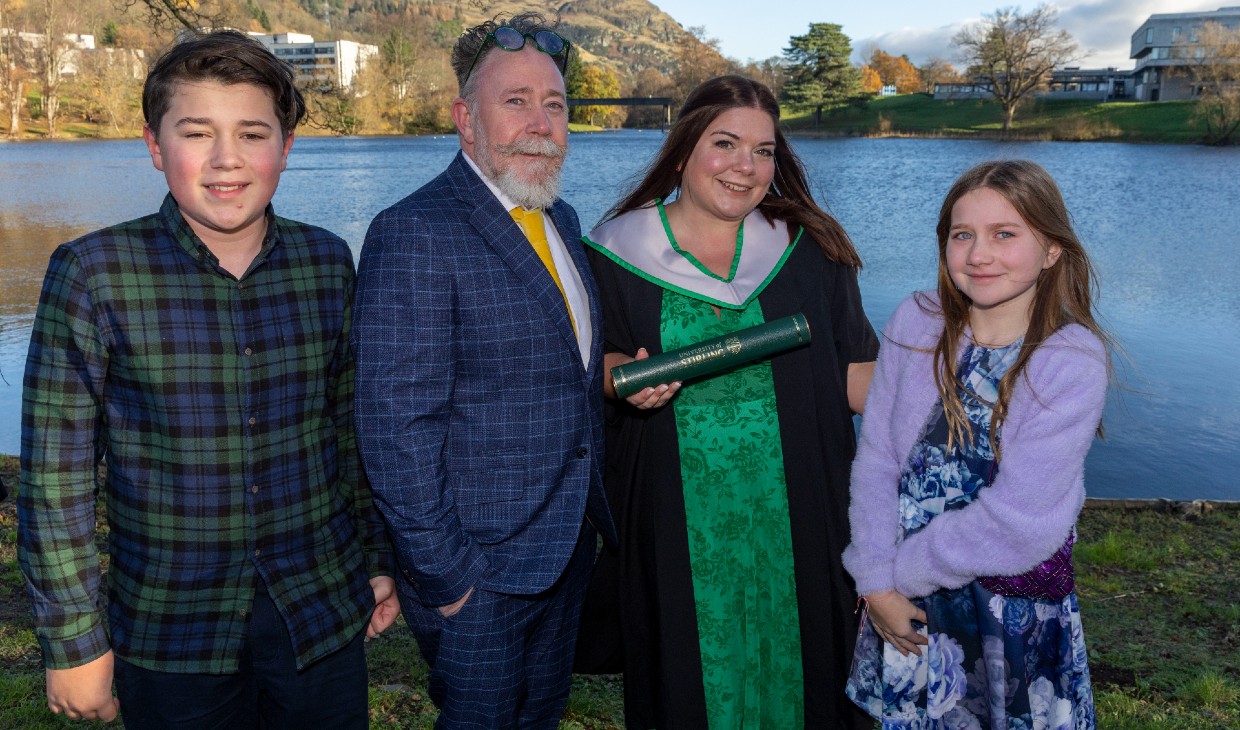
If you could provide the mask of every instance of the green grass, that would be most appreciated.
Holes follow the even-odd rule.
[[[1188,143],[1199,141],[1202,133],[1194,117],[1194,102],[1100,102],[1085,100],[1054,100],[1036,99],[1018,109],[1010,136],[1017,139],[1083,141],[1101,140],[1135,142]],[[927,94],[909,94],[873,99],[864,108],[842,107],[824,111],[821,124],[815,125],[812,112],[786,111],[783,121],[787,128],[795,132],[859,136],[926,136],[991,138],[1001,136],[1003,115],[1000,105],[992,100],[935,100]]]
[[[1077,580],[1098,714],[1098,727],[1104,730],[1215,730],[1240,727],[1240,574],[1235,561],[1240,552],[1240,510],[1216,510],[1194,519],[1158,510],[1087,509],[1081,517],[1076,552]],[[0,694],[0,727],[36,730],[81,727],[47,712],[43,693],[43,671],[15,558],[16,523],[11,499],[0,505]],[[371,727],[431,729],[436,712],[426,693],[427,669],[404,622],[368,644]],[[560,727],[567,730],[614,730],[623,726],[622,684],[619,677],[576,677],[566,713]],[[15,487],[16,459],[0,455],[0,476]]]
[[[1234,563],[1240,552],[1240,510],[1217,511],[1193,520],[1153,510],[1090,510],[1083,514],[1079,528],[1080,542],[1076,554],[1078,586],[1101,728],[1184,728],[1195,729],[1240,727],[1240,574]]]

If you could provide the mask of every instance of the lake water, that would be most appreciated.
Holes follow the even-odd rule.
[[[850,232],[866,264],[860,278],[867,313],[878,328],[908,291],[934,285],[935,221],[942,195],[959,173],[976,162],[1001,157],[1027,157],[1042,163],[1057,179],[1101,278],[1100,310],[1127,353],[1106,412],[1106,439],[1095,443],[1086,466],[1090,497],[1240,499],[1240,238],[1240,149],[1091,143],[1002,143],[981,141],[840,139],[795,141],[819,196]],[[140,141],[0,143],[0,453],[18,452],[21,377],[30,327],[48,255],[57,244],[99,227],[155,211],[166,188]],[[342,235],[358,252],[371,217],[439,173],[458,148],[455,137],[352,139],[305,138],[297,140],[274,203],[282,215],[324,226]],[[574,136],[565,172],[565,198],[575,204],[588,230],[662,142],[661,132],[624,132]]]

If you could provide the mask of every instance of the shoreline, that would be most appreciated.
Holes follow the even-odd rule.
[[[1170,139],[1154,140],[1137,136],[1059,136],[1051,132],[1041,131],[1025,133],[1015,132],[1004,133],[983,130],[965,133],[953,133],[944,131],[926,132],[878,132],[867,130],[834,130],[784,126],[783,130],[785,138],[797,140],[862,139],[964,140],[1009,142],[1110,143],[1146,145],[1201,145],[1198,141]],[[59,142],[142,141],[142,134],[123,136],[99,135],[62,135],[55,138],[33,135],[14,138],[0,136],[0,144],[10,143],[17,144]],[[338,135],[298,129],[294,132],[297,138],[386,139],[456,137],[456,130],[408,134],[379,133],[373,134]],[[570,134],[602,134],[629,131],[665,133],[666,129],[621,127],[570,130]]]
[[[1093,498],[1087,497],[1083,509],[1153,510],[1190,516],[1208,513],[1215,510],[1226,511],[1240,511],[1240,500],[1177,499],[1163,498]]]

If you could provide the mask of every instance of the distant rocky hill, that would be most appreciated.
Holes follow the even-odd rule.
[[[302,25],[317,29],[302,31],[322,34],[324,18],[330,18],[332,30],[345,33],[358,40],[379,44],[382,35],[409,18],[429,18],[448,27],[464,28],[500,14],[509,15],[529,10],[560,19],[562,32],[579,50],[584,61],[601,65],[614,71],[623,79],[631,79],[642,69],[650,67],[665,71],[671,68],[677,47],[689,37],[685,29],[674,19],[646,0],[569,0],[565,1],[531,0],[520,2],[476,0],[438,2],[431,0],[354,0],[346,4],[337,0],[282,0],[281,4],[286,10],[290,5],[304,12]],[[298,21],[286,11],[279,14],[281,24],[296,25]],[[450,34],[439,36],[447,48],[455,38]],[[250,0],[258,5],[264,0]]]

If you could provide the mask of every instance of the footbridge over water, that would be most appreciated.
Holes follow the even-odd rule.
[[[671,121],[671,110],[673,103],[673,99],[669,97],[625,97],[621,98],[568,98],[568,107],[587,106],[661,106],[663,110],[661,130],[670,125]]]

